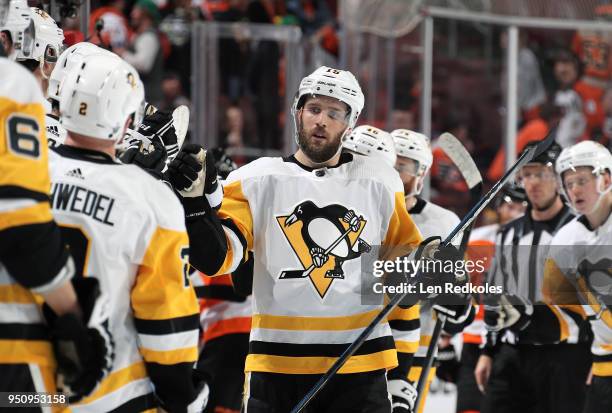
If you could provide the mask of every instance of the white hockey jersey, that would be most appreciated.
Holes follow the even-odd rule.
[[[424,239],[433,236],[440,236],[443,238],[447,235],[459,224],[460,220],[458,216],[453,212],[430,202],[417,197],[417,202],[409,211],[410,215],[420,231]],[[424,362],[426,354],[436,322],[436,318],[430,302],[427,301],[421,305],[420,312],[420,333],[419,346],[414,358],[413,365],[409,375],[409,380],[416,382],[420,375],[421,368]]]
[[[225,194],[219,215],[222,219],[230,248],[218,274],[231,273],[244,257],[247,249],[254,252],[253,313],[250,348],[244,370],[293,374],[323,374],[379,312],[383,304],[363,304],[362,299],[362,270],[360,257],[377,245],[404,247],[402,254],[414,248],[421,240],[421,235],[406,211],[402,184],[396,171],[369,158],[344,153],[338,166],[313,170],[299,164],[294,158],[261,158],[231,173],[224,188]],[[393,368],[397,365],[396,348],[389,326],[386,321],[378,326],[367,341],[339,372],[351,373]]]
[[[64,144],[66,137],[67,133],[65,128],[61,125],[57,116],[48,113],[45,117],[46,125],[47,138],[48,144],[50,148],[56,147]]]
[[[599,228],[593,231],[584,216],[577,217],[565,226],[556,234],[551,243],[550,255],[546,263],[543,291],[547,302],[574,307],[583,302],[583,308],[591,325],[594,336],[592,345],[593,361],[593,374],[597,376],[612,376],[612,311],[610,307],[611,293],[612,256],[611,252],[612,238],[612,213]]]
[[[134,165],[122,165],[103,153],[63,145],[50,153],[51,203],[55,219],[61,227],[76,263],[77,276],[94,276],[100,281],[101,291],[110,298],[110,329],[115,345],[114,360],[112,370],[91,395],[73,407],[73,411],[108,411],[129,406],[137,410],[146,410],[155,406],[153,394],[154,386],[159,395],[180,390],[170,389],[169,381],[178,386],[191,382],[191,366],[197,359],[198,325],[198,306],[194,291],[187,274],[188,243],[182,206],[170,189]]]

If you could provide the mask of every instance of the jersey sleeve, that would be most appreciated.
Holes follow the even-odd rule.
[[[194,399],[196,392],[192,383],[193,366],[198,357],[198,347],[199,309],[194,289],[188,276],[188,238],[184,229],[171,229],[158,226],[149,241],[136,277],[135,284],[131,292],[131,303],[134,314],[135,327],[138,333],[140,352],[146,363],[148,373],[155,386],[157,394],[167,407],[174,406],[183,406]]]
[[[227,243],[227,251],[225,259],[220,267],[214,275],[231,273],[247,258],[247,251],[252,250],[253,246],[253,221],[249,203],[242,189],[242,183],[239,179],[224,186],[224,200],[218,214],[224,231]]]
[[[422,240],[421,234],[419,230],[408,213],[406,207],[404,195],[400,192],[395,192],[393,202],[394,204],[387,231],[383,241],[385,247],[385,259],[393,259],[396,257],[405,255],[417,247]]]
[[[62,241],[59,229],[53,221],[49,201],[50,181],[48,167],[48,152],[45,134],[44,111],[40,92],[34,79],[24,75],[19,77],[20,91],[10,94],[0,86],[0,160],[0,259],[14,279],[23,286],[40,293],[52,290],[72,276],[71,261]],[[13,68],[2,63],[3,76],[8,75],[8,83],[13,82],[11,74]]]

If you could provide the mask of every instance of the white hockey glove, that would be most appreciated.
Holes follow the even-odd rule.
[[[393,379],[388,381],[387,387],[392,399],[392,413],[413,413],[415,408],[414,404],[415,404],[417,397],[417,392],[415,387],[408,381],[401,379]]]
[[[50,329],[50,335],[58,367],[58,375],[70,402],[75,402],[90,394],[111,369],[114,356],[114,344],[108,328],[109,309],[108,298],[101,294],[98,279],[91,277],[76,277],[71,280],[84,316],[82,320],[74,314],[65,314],[58,317],[49,306],[43,304],[43,312]]]

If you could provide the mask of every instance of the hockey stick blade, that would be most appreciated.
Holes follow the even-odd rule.
[[[536,154],[540,154],[549,148],[552,144],[556,135],[556,127],[551,129],[547,137],[536,145],[523,152],[512,167],[503,176],[489,191],[486,195],[479,200],[463,219],[451,232],[443,242],[443,245],[448,246],[457,233],[462,232],[472,224],[478,214],[489,204],[505,183],[509,181],[517,170],[525,164],[532,160]],[[330,368],[317,382],[311,389],[293,409],[291,413],[300,413],[348,360],[362,345],[378,325],[401,301],[407,294],[407,292],[402,294],[396,294],[361,333],[351,345],[347,348]]]
[[[471,189],[482,183],[482,177],[474,161],[468,151],[456,137],[446,131],[439,138],[437,142],[438,145],[453,162],[459,170],[466,182],[469,189]]]
[[[536,157],[550,148],[554,141],[556,134],[557,128],[553,127],[545,139],[530,147],[522,153],[512,166],[502,177],[472,208],[466,215],[459,224],[446,238],[440,245],[448,246],[457,234],[463,231],[470,226],[479,214],[492,200],[501,189],[514,175],[516,171]]]
[[[437,144],[453,162],[466,182],[470,193],[470,206],[472,206],[479,200],[482,195],[483,184],[483,180],[479,170],[470,154],[460,141],[452,134],[445,132],[438,139]],[[461,245],[463,248],[469,237],[469,231],[463,231]]]

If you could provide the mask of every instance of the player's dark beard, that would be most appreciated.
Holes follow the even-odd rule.
[[[342,133],[339,134],[327,144],[323,146],[317,147],[311,144],[308,139],[302,124],[300,124],[298,134],[298,144],[300,148],[309,159],[315,163],[322,163],[327,161],[333,157],[338,151],[339,147],[341,144],[341,139]]]
[[[556,194],[549,199],[551,200],[549,200],[542,205],[538,206],[534,204],[532,204],[532,208],[540,212],[545,211],[553,206],[556,201],[558,196],[560,195]]]

